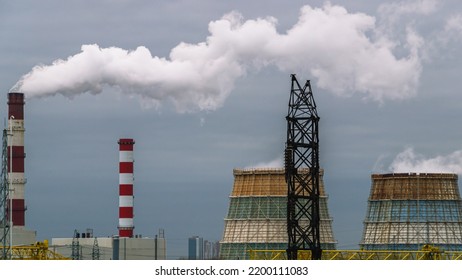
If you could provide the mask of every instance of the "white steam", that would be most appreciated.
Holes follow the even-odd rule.
[[[415,153],[413,148],[407,148],[402,152],[398,154],[391,164],[389,168],[391,172],[400,173],[406,173],[410,172],[419,173],[453,173],[462,174],[462,150],[459,150],[447,155],[443,156],[438,156],[431,158],[427,158],[420,154]]]
[[[284,163],[282,157],[282,156],[268,162],[262,162],[245,167],[245,169],[264,168],[282,168],[284,167]]]
[[[448,41],[455,38],[460,38],[462,35],[462,14],[458,13],[460,14],[455,14],[448,18],[446,22],[443,35],[447,37],[443,38],[447,41]]]
[[[382,16],[386,17],[388,21],[395,23],[399,20],[401,16],[405,16],[415,14],[427,15],[431,14],[436,11],[439,4],[438,0],[417,0],[413,1],[399,2],[386,3],[379,5],[379,11]]]
[[[366,98],[378,101],[410,98],[415,95],[422,69],[419,51],[423,43],[419,35],[410,28],[406,29],[405,42],[393,42],[380,32],[374,17],[361,13],[350,13],[343,7],[327,3],[322,8],[302,7],[297,23],[284,33],[279,33],[276,28],[277,20],[271,17],[246,20],[237,12],[230,13],[215,21],[210,22],[208,29],[210,33],[206,40],[197,44],[181,43],[171,50],[168,58],[153,56],[146,47],[141,46],[132,51],[115,47],[103,48],[96,45],[82,45],[81,52],[62,60],[56,60],[50,65],[38,65],[19,80],[13,89],[23,92],[29,97],[40,97],[60,94],[70,97],[83,93],[99,94],[105,86],[116,87],[123,93],[140,96],[143,102],[157,107],[165,100],[172,100],[178,111],[213,110],[221,107],[233,88],[236,79],[245,75],[248,69],[257,69],[272,64],[285,73],[303,73],[317,81],[317,86],[339,95],[362,94]],[[396,45],[404,46],[406,54],[398,57],[393,53]]]

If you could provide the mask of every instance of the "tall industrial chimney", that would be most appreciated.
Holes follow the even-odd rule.
[[[133,237],[133,231],[134,227],[133,218],[133,204],[134,200],[133,191],[133,183],[134,179],[133,172],[134,168],[133,147],[135,143],[133,139],[119,139],[118,143],[119,145],[119,224],[118,228],[120,237]]]
[[[8,133],[9,135],[7,152],[8,164],[9,182],[12,182],[11,187],[13,191],[10,195],[10,199],[12,199],[12,218],[13,226],[18,227],[25,227],[25,213],[26,209],[24,196],[25,190],[24,162],[25,158],[24,145],[24,103],[24,94],[13,92],[8,94]]]

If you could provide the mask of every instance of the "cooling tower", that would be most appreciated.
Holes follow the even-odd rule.
[[[371,175],[372,183],[365,221],[363,235],[360,245],[361,249],[370,250],[420,250],[424,244],[430,244],[443,250],[452,251],[462,251],[462,203],[458,187],[458,178],[456,174],[406,173],[393,174],[375,174]]]
[[[224,233],[220,245],[220,259],[249,259],[249,250],[286,250],[288,245],[287,220],[287,186],[284,169],[234,169],[234,185],[231,193],[228,213],[225,218]],[[328,214],[327,199],[322,178],[324,171],[320,171],[320,223],[321,241],[323,249],[335,249],[336,243],[334,239],[332,228],[332,220]]]

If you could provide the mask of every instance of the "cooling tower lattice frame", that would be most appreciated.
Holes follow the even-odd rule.
[[[220,259],[234,260],[239,259],[250,259],[250,250],[286,250],[288,242],[287,229],[287,185],[285,181],[285,170],[281,168],[259,168],[257,169],[233,169],[234,182],[227,215],[225,221],[223,237],[220,243]],[[322,249],[335,250],[336,244],[332,228],[332,219],[329,214],[327,203],[328,198],[324,190],[323,175],[323,170],[320,170],[319,178],[320,186],[320,232]],[[307,173],[307,168],[299,171]],[[306,224],[306,219],[301,221]]]
[[[419,250],[426,244],[435,246],[443,250],[456,251],[462,251],[462,203],[457,182],[459,177],[455,174],[417,173],[394,173],[390,174],[375,174],[371,176],[372,184],[364,227],[363,235],[360,245],[360,249],[371,250]]]

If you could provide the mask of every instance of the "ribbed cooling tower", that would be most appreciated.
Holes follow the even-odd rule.
[[[249,259],[248,250],[254,249],[263,250],[286,250],[288,245],[287,220],[287,186],[284,169],[235,169],[233,190],[230,196],[230,201],[228,213],[225,219],[224,233],[220,245],[220,259]],[[320,223],[321,241],[323,249],[335,249],[336,242],[333,235],[331,219],[328,212],[327,199],[322,178],[324,171],[320,171]]]
[[[462,203],[457,182],[458,178],[456,174],[403,173],[395,174],[373,174],[371,191],[368,203],[367,214],[364,224],[364,231],[360,245],[361,249],[370,250],[420,250],[424,244],[430,244],[443,250],[456,251],[462,250]]]

